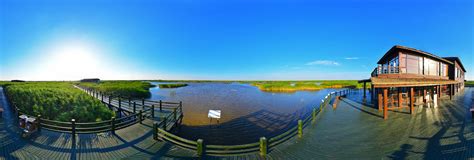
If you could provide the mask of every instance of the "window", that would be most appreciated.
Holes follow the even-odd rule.
[[[453,77],[457,78],[458,76],[458,71],[456,66],[455,69],[455,76]]]
[[[419,74],[425,74],[425,70],[424,72],[423,67],[424,60],[423,62],[423,57],[418,57],[419,59],[418,63],[419,63],[418,67],[419,65]]]
[[[407,54],[406,63],[407,64],[406,67],[407,73],[412,74],[422,74],[422,70],[420,70],[419,63],[419,59],[420,57],[413,55]]]
[[[439,67],[439,63],[438,62],[428,58],[425,58],[424,65],[424,75],[438,76],[439,74],[439,70],[438,72]]]
[[[440,69],[440,76],[446,77],[447,76],[448,68],[446,64],[442,63],[441,62]]]

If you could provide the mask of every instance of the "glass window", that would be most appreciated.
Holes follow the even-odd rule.
[[[443,63],[441,63],[440,68],[440,76],[446,77],[447,75],[447,65]]]
[[[457,79],[458,75],[458,70],[456,66],[455,68],[455,76]]]
[[[418,67],[419,65],[419,74],[425,74],[425,71],[423,69],[423,65],[424,61],[423,63],[423,57],[419,57],[419,62],[418,60],[419,64]]]
[[[406,67],[407,73],[414,74],[421,74],[421,70],[418,68],[420,68],[419,65],[419,57],[414,55],[407,54],[406,63],[407,64]]]
[[[439,67],[438,64],[439,64],[438,62],[428,58],[425,58],[424,65],[424,75],[428,75],[437,76],[439,75],[438,71]]]

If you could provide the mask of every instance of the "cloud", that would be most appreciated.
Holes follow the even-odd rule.
[[[328,60],[317,60],[315,61],[314,61],[306,63],[306,65],[319,65],[334,66],[338,66],[341,64],[339,63],[334,61]]]
[[[347,57],[343,59],[350,60],[356,60],[360,58],[358,57]]]

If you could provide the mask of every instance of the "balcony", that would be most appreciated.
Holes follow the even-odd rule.
[[[378,75],[389,74],[397,74],[401,73],[399,71],[399,67],[397,66],[378,66],[380,67],[376,67],[371,74],[371,77],[377,77]]]

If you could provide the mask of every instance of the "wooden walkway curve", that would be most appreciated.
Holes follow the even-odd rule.
[[[395,112],[390,120],[384,120],[380,117],[381,113],[377,109],[362,104],[362,94],[355,94],[341,100],[336,110],[326,108],[316,120],[317,124],[307,127],[302,138],[295,137],[269,151],[266,159],[406,159],[465,159],[474,158],[474,124],[468,109],[473,105],[473,97],[474,88],[466,88],[465,92],[457,97],[452,101],[447,100],[441,102],[438,108],[417,107],[414,115],[404,114],[402,110]],[[142,124],[135,124],[129,127],[116,131],[115,135],[109,133],[97,134],[82,134],[72,141],[70,134],[58,133],[44,130],[39,134],[29,139],[21,139],[18,135],[18,130],[12,119],[14,118],[3,94],[0,89],[0,105],[5,111],[0,121],[0,159],[198,159],[194,151],[183,149],[166,142],[154,140],[152,136],[152,120],[148,119]],[[258,154],[245,155],[247,156],[223,157],[227,159],[261,159]],[[222,157],[212,157],[208,156],[207,159],[219,159]],[[74,140],[76,145],[72,145]]]
[[[20,131],[14,121],[14,116],[3,92],[3,88],[0,88],[0,107],[4,109],[3,118],[0,119],[0,159],[117,159],[130,158],[134,159],[173,158],[182,158],[184,159],[196,157],[195,153],[187,150],[181,149],[168,143],[154,140],[152,134],[152,126],[153,120],[148,119],[144,120],[143,124],[138,123],[126,128],[117,131],[113,134],[109,132],[94,134],[78,134],[75,139],[71,139],[71,134],[54,132],[52,131],[44,130],[28,139],[24,139],[19,136]]]
[[[159,123],[166,121],[166,130],[171,130],[181,124],[183,116],[182,104],[183,103],[179,102],[152,101],[143,99],[139,100],[126,99],[118,97],[113,98],[100,92],[96,92],[92,89],[88,89],[75,85],[74,87],[85,92],[95,98],[99,100],[105,104],[111,109],[120,114],[117,115],[119,119],[122,115],[126,116],[137,113],[142,112],[143,114],[143,118],[147,118],[156,122]]]

